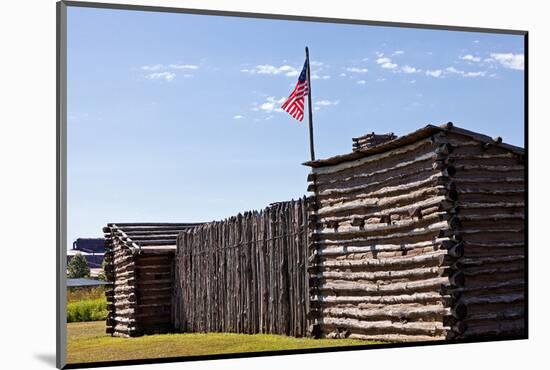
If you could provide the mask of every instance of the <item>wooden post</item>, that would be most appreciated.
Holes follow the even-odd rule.
[[[307,65],[307,72],[308,94],[308,107],[309,113],[308,111],[309,123],[309,133],[310,149],[311,161],[315,160],[314,144],[313,133],[313,122],[312,111],[311,90],[310,67],[309,55],[309,51],[306,45],[305,49]]]

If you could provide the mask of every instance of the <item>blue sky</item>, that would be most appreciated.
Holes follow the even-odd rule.
[[[296,198],[306,193],[308,169],[300,164],[309,158],[307,124],[294,121],[280,106],[295,84],[304,60],[304,46],[309,45],[311,58],[316,156],[322,158],[351,151],[351,138],[371,131],[404,134],[430,123],[439,124],[452,121],[458,126],[503,138],[506,143],[524,146],[523,36],[272,20],[80,8],[68,8],[68,243],[79,237],[101,236],[101,228],[108,222],[155,221],[187,222],[220,219],[246,210],[262,208],[272,202]]]

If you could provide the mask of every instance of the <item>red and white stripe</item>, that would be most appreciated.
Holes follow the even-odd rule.
[[[303,81],[298,80],[295,88],[290,95],[281,108],[287,112],[295,119],[302,122],[304,115],[304,105],[305,97],[308,93],[308,84],[307,80]]]

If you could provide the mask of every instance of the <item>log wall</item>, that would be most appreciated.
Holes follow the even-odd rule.
[[[113,288],[106,292],[109,313],[106,322],[106,331],[114,336],[129,337],[157,333],[164,333],[173,331],[172,311],[172,294],[174,274],[174,258],[176,246],[176,239],[179,232],[194,227],[194,224],[110,224],[104,229],[107,248],[105,273],[108,280],[113,281]]]
[[[456,168],[451,183],[457,195],[453,210],[459,222],[456,233],[464,248],[464,256],[457,262],[457,267],[464,274],[465,282],[464,287],[457,289],[456,294],[460,302],[466,306],[468,314],[465,320],[467,328],[462,337],[518,336],[525,333],[525,219],[525,187],[524,182],[525,172],[523,156],[491,144],[482,145],[468,137],[450,132],[447,137],[453,149],[448,158]]]
[[[249,212],[218,222],[213,222],[180,234],[178,240],[176,269],[174,318],[176,329],[185,332],[216,332],[285,334],[292,336],[304,336],[307,332],[306,315],[308,308],[308,283],[306,277],[308,233],[307,228],[307,214],[308,200],[304,198],[296,201],[277,203],[259,212]]]
[[[417,137],[400,138],[402,145],[390,144],[387,151],[375,146],[371,155],[351,154],[313,163],[309,189],[317,195],[309,219],[313,226],[310,249],[310,335],[317,337],[341,338],[346,337],[396,342],[455,339],[488,335],[519,335],[523,329],[523,259],[524,255],[523,174],[521,155],[499,146],[500,142],[487,143],[486,137],[474,137],[457,133],[449,126],[443,130],[430,125]]]

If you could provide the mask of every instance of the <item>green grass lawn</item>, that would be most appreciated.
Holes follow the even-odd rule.
[[[140,359],[221,354],[281,350],[335,347],[372,344],[361,340],[341,339],[320,339],[298,338],[276,335],[257,334],[253,335],[221,333],[197,334],[170,334],[152,335],[133,338],[117,338],[105,334],[105,322],[99,321],[97,322],[76,322],[67,324],[68,346],[67,351],[68,363],[77,363]]]

